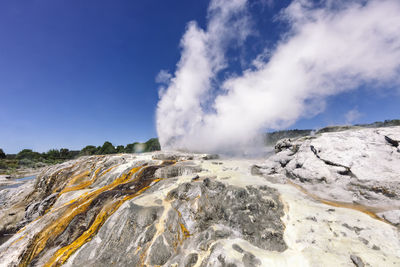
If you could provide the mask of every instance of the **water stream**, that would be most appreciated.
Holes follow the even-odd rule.
[[[15,179],[9,180],[16,182],[16,183],[8,185],[0,186],[0,190],[12,188],[16,188],[22,185],[26,182],[32,180],[36,178],[36,175],[32,175],[34,176],[29,176]]]
[[[36,178],[36,175],[32,175],[34,176],[30,176],[14,179],[12,181],[18,182],[10,185],[0,186],[0,191],[4,189],[16,188],[26,183],[27,182]],[[14,235],[12,234],[0,234],[0,245],[1,245]]]

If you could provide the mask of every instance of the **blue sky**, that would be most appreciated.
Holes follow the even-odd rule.
[[[157,1],[153,0],[139,1],[66,1],[35,0],[31,1],[1,1],[0,7],[0,147],[7,153],[15,153],[24,148],[29,148],[42,152],[54,148],[80,149],[88,144],[99,145],[107,140],[116,145],[146,140],[157,135],[155,124],[155,111],[158,100],[158,85],[154,79],[162,68],[173,72],[180,57],[179,44],[188,22],[194,20],[203,28],[206,23],[208,1],[202,0],[191,1],[185,0]],[[355,109],[359,115],[352,122],[363,123],[399,117],[400,95],[394,91],[377,93],[367,87],[328,98],[325,111],[312,118],[303,118],[289,128],[309,128],[322,127],[329,124],[341,124],[346,122],[345,113]],[[290,1],[277,1],[271,6],[254,0],[250,8],[257,34],[249,37],[239,57],[233,51],[229,56],[237,59],[227,72],[239,71],[237,65],[249,63],[266,46],[273,47],[285,29],[285,25],[273,19],[279,10],[288,5]]]

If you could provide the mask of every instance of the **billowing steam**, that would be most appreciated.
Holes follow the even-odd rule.
[[[227,67],[226,52],[230,45],[241,46],[252,30],[247,0],[211,0],[208,12],[208,24],[205,30],[199,28],[195,22],[190,22],[181,42],[182,52],[181,58],[173,75],[163,72],[159,75],[166,86],[160,90],[160,99],[157,110],[157,129],[162,147],[167,148],[211,152],[239,150],[248,145],[263,129],[287,127],[303,116],[311,116],[323,111],[325,97],[356,89],[364,84],[378,88],[395,88],[400,85],[400,0],[344,1],[325,1],[316,6],[309,1],[303,0],[295,0],[280,14],[279,19],[286,21],[290,27],[273,49],[256,57],[251,68],[244,70],[242,74],[221,79],[219,74]],[[217,79],[221,85],[216,89]]]

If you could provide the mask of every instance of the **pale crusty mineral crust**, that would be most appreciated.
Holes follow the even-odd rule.
[[[219,159],[215,156],[173,152],[160,152],[131,155],[116,155],[85,157],[47,168],[34,182],[0,192],[1,216],[0,225],[14,231],[23,227],[0,247],[0,263],[5,266],[25,265],[38,266],[49,265],[84,266],[287,266],[353,266],[360,263],[373,266],[400,266],[400,233],[395,226],[398,213],[396,209],[382,211],[381,216],[391,223],[379,220],[374,214],[335,202],[338,195],[343,196],[343,203],[350,194],[372,201],[378,194],[380,200],[392,204],[397,202],[396,183],[397,162],[395,142],[388,142],[386,136],[393,140],[399,140],[392,128],[377,131],[331,133],[318,137],[304,138],[295,142],[287,140],[279,143],[276,156],[267,161],[243,159]],[[374,177],[373,168],[389,175]],[[370,147],[379,149],[377,153],[367,153]],[[359,178],[368,171],[368,179]],[[356,157],[365,152],[369,157]]]

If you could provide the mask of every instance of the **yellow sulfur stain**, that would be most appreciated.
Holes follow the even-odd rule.
[[[72,254],[84,244],[92,239],[93,236],[97,233],[100,228],[111,215],[126,201],[135,197],[139,195],[149,188],[149,186],[143,188],[137,192],[131,195],[125,196],[125,197],[110,204],[104,207],[100,213],[97,216],[91,227],[73,242],[69,245],[58,250],[54,256],[46,263],[45,267],[54,266],[59,266],[63,264]],[[157,179],[152,182],[155,183],[162,179]]]
[[[90,171],[85,171],[82,173],[80,173],[72,177],[68,183],[63,190],[60,192],[63,193],[63,192],[66,188],[70,187],[81,180],[86,177],[89,177],[90,173]],[[60,191],[60,189],[59,187],[55,189],[54,188],[53,193],[56,193]]]
[[[58,235],[63,232],[75,216],[81,213],[85,212],[91,203],[96,197],[102,193],[130,180],[133,174],[139,171],[142,167],[138,167],[131,169],[128,173],[124,174],[116,179],[110,184],[96,190],[83,195],[74,200],[66,204],[67,209],[61,214],[59,218],[52,222],[48,227],[38,234],[34,241],[34,244],[29,249],[28,255],[24,257],[21,261],[20,266],[27,266],[45,247],[49,239]]]
[[[22,235],[22,236],[13,242],[10,246],[13,246],[14,245],[23,239],[26,235]]]
[[[191,236],[190,232],[188,231],[184,225],[185,224],[179,223],[181,228],[181,230],[184,236],[184,238],[187,238]]]
[[[44,248],[48,240],[52,236],[56,236],[62,232],[68,225],[73,218],[77,215],[85,211],[92,201],[88,200],[86,202],[73,205],[62,215],[62,217],[55,221],[47,228],[39,234],[34,243],[27,257],[21,261],[20,266],[27,266],[33,258],[35,258]]]
[[[99,172],[101,171],[101,168],[98,168],[94,173],[94,175],[92,179],[84,181],[80,181],[85,177],[89,177],[90,172],[88,171],[87,171],[72,178],[70,182],[68,184],[60,193],[60,195],[67,192],[79,190],[87,188],[95,182],[99,176]],[[102,176],[109,172],[113,169],[119,165],[115,165],[101,173],[101,177]]]
[[[182,241],[187,238],[191,236],[190,232],[187,229],[184,224],[180,222],[179,224],[183,235],[183,239],[179,241]],[[176,209],[175,210],[177,213],[179,217],[179,220],[182,220],[182,215],[180,211]]]
[[[390,223],[376,215],[375,211],[374,213],[375,208],[371,207],[369,207],[359,204],[355,204],[343,202],[326,200],[316,195],[309,192],[304,188],[301,186],[296,184],[289,180],[288,179],[288,184],[292,185],[300,191],[309,196],[315,200],[320,202],[324,204],[336,207],[346,208],[356,210],[364,213],[368,215],[374,219],[390,224]]]
[[[96,178],[99,172],[100,172],[101,168],[97,168],[99,169],[95,170],[94,175]]]
[[[88,180],[90,181],[85,181],[75,186],[69,187],[64,188],[60,193],[60,195],[68,192],[84,189],[91,185],[92,183],[92,181]]]
[[[62,172],[70,170],[74,168],[78,163],[76,163],[70,166],[59,170],[55,172],[52,176],[59,176]],[[55,188],[57,189],[53,190],[53,193],[55,193],[61,190],[59,189],[61,188]],[[79,174],[75,176],[80,176],[80,174]]]
[[[80,236],[71,244],[58,250],[55,254],[44,266],[58,266],[63,264],[69,257],[69,256],[85,243],[89,241],[96,234],[99,229],[104,223],[108,217],[116,211],[123,202],[119,200],[108,207],[104,208],[97,216],[91,227]]]
[[[175,208],[174,209],[177,213],[179,218],[179,222],[180,232],[178,228],[177,235],[172,242],[174,250],[177,251],[178,246],[182,244],[184,240],[191,236],[190,232],[189,231],[181,221],[182,221],[182,215],[180,211]],[[182,233],[182,237],[181,235]]]

